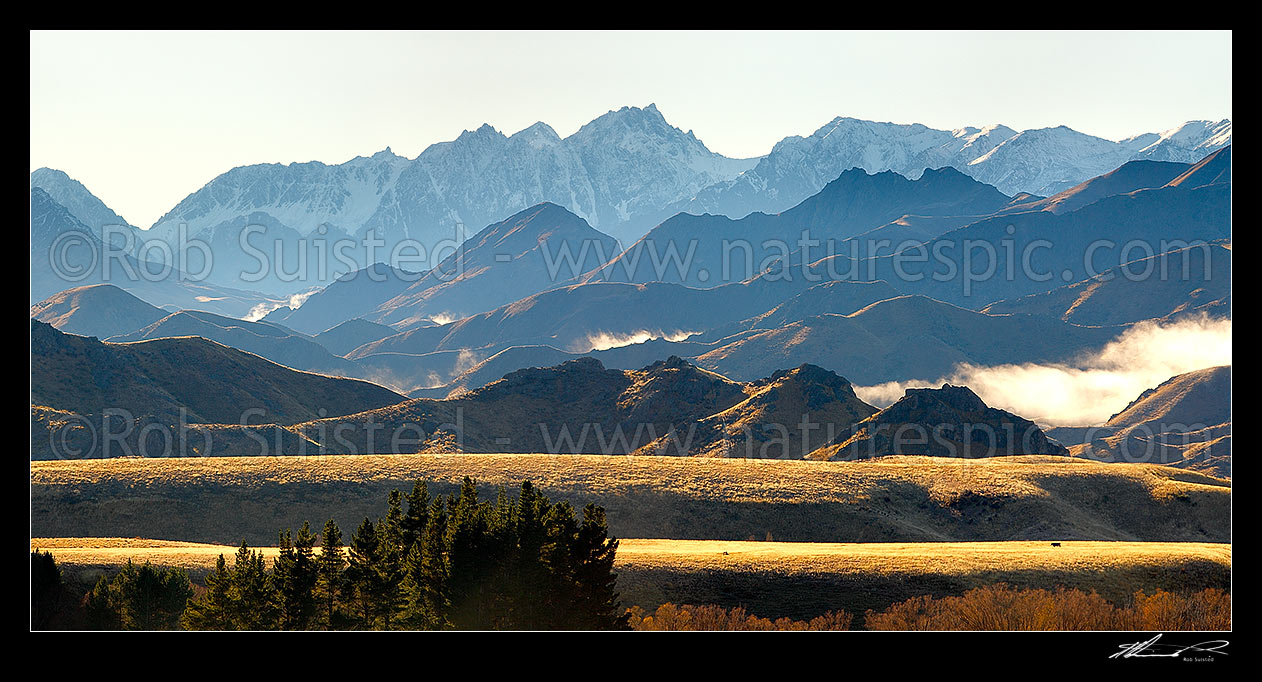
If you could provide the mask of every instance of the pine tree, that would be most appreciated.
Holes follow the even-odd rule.
[[[628,629],[629,615],[621,606],[616,588],[616,575],[613,570],[618,540],[609,536],[604,508],[589,503],[583,510],[583,522],[578,531],[574,554],[578,561],[573,581],[574,589],[573,619],[570,625],[572,629]]]
[[[185,624],[189,629],[210,630],[276,630],[280,623],[280,599],[272,577],[266,572],[262,553],[250,550],[243,540],[235,556],[233,566],[228,568],[222,554],[217,561],[215,571],[207,577],[207,592],[190,603],[185,615]]]
[[[120,615],[112,602],[110,591],[110,579],[105,576],[101,576],[85,599],[84,606],[89,626],[95,630],[122,630]]]
[[[51,553],[34,551],[31,554],[31,629],[41,629],[47,627],[51,621],[61,598],[63,589],[62,572]]]
[[[406,572],[404,564],[410,548],[406,540],[405,517],[402,506],[402,495],[397,489],[389,493],[386,517],[380,522],[378,530],[378,544],[372,563],[375,574],[372,583],[372,596],[375,604],[380,627],[389,629],[398,617],[402,604],[402,585]]]
[[[292,539],[288,529],[280,534],[279,553],[273,565],[273,579],[277,591],[279,604],[279,625],[281,630],[305,630],[311,628],[315,619],[316,604],[315,590],[318,574],[313,549],[315,539],[310,530],[309,524],[305,523],[298,533],[296,541]]]
[[[501,487],[494,503],[479,502],[476,483],[466,476],[457,494],[445,498],[431,497],[424,482],[418,481],[408,496],[392,491],[384,518],[375,522],[366,517],[352,536],[348,552],[343,552],[342,533],[332,519],[325,524],[318,555],[314,550],[316,539],[306,523],[294,538],[288,530],[280,534],[280,552],[270,575],[265,569],[262,555],[242,544],[230,569],[221,554],[203,595],[189,603],[185,618],[186,627],[209,629],[393,628],[436,629],[626,629],[629,620],[619,603],[613,566],[618,542],[609,536],[604,509],[588,504],[580,522],[569,502],[553,503],[526,481],[515,500]],[[88,606],[115,603],[113,584],[103,580],[88,598]],[[122,626],[106,607],[97,620],[105,626]]]
[[[365,517],[362,523],[352,536],[348,551],[348,563],[344,573],[347,593],[353,604],[353,619],[361,627],[372,628],[371,590],[370,588],[373,557],[376,551],[377,540],[375,526],[369,518]]]
[[[206,577],[206,591],[198,598],[189,602],[183,618],[185,627],[192,630],[224,630],[233,629],[232,615],[234,611],[230,570],[227,567],[224,555],[220,553],[213,572]]]
[[[447,629],[452,627],[450,615],[450,575],[448,535],[448,517],[447,508],[442,499],[434,499],[427,515],[427,521],[420,546],[419,576],[414,579],[414,602],[428,629]]]
[[[477,499],[476,485],[470,477],[464,477],[458,496],[448,501],[449,513],[446,543],[447,547],[449,620],[456,629],[485,629],[489,627],[486,593],[490,574],[494,568],[487,560],[485,510]]]
[[[531,483],[527,481],[522,484],[517,504],[509,507],[514,514],[510,537],[505,538],[511,552],[508,562],[511,567],[511,580],[505,604],[508,614],[503,626],[514,629],[542,629],[549,626],[555,601],[555,581],[545,560],[545,548],[549,543],[549,515],[551,505],[547,498],[535,491]]]
[[[394,550],[390,541],[394,534],[385,520],[375,524],[366,517],[351,539],[346,576],[348,588],[355,605],[355,619],[359,627],[369,629],[390,627],[395,615],[400,595],[398,585],[402,580],[402,566],[395,563]]]
[[[319,625],[331,629],[338,624],[337,611],[338,598],[343,586],[345,559],[343,548],[341,531],[333,519],[329,519],[324,526],[321,536],[321,545],[320,552],[316,560],[316,568],[317,580],[315,589],[319,612],[317,618]]]
[[[402,541],[405,555],[410,552],[413,546],[422,540],[428,518],[429,509],[431,501],[427,485],[423,480],[418,479],[415,483],[413,489],[406,499],[407,505],[407,510],[402,522]]]
[[[157,568],[147,562],[138,567],[129,562],[111,584],[111,589],[117,596],[122,628],[132,630],[163,630],[177,628],[180,617],[192,595],[191,583],[186,573],[180,568]]]
[[[402,495],[398,489],[389,491],[386,515],[378,527],[379,543],[379,550],[382,560],[399,559],[404,552],[404,514],[402,506]]]
[[[230,576],[233,611],[232,617],[234,629],[249,630],[269,630],[277,628],[280,616],[279,599],[272,576],[266,572],[262,553],[250,550],[244,540],[237,552]]]
[[[101,577],[88,598],[86,606],[90,619],[95,627],[103,629],[148,630],[164,630],[176,628],[192,594],[191,584],[186,573],[180,568],[157,568],[147,561],[139,567],[129,560],[122,570],[111,579]]]

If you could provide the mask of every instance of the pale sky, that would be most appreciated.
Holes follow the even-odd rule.
[[[808,134],[838,115],[947,129],[1003,123],[1017,130],[1062,125],[1110,139],[1171,128],[1188,120],[1232,118],[1231,32],[947,33],[742,33],[689,31],[664,33],[186,32],[31,32],[31,170],[44,166],[65,170],[131,223],[145,227],[221,172],[249,163],[322,161],[335,164],[388,147],[412,159],[431,143],[449,140],[486,122],[508,135],[542,120],[564,137],[608,110],[655,103],[671,124],[694,133],[713,150],[736,158],[763,155],[782,137]]]

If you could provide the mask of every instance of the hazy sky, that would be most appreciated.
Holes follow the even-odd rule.
[[[693,132],[714,151],[740,157],[763,155],[783,136],[809,134],[837,115],[945,128],[1002,123],[1019,130],[1063,124],[1110,140],[1173,127],[1187,120],[1231,118],[1231,33],[737,33],[715,32],[621,33],[333,33],[34,32],[31,36],[31,170],[45,166],[63,169],[132,223],[145,227],[219,173],[243,164],[318,160],[334,164],[387,147],[411,159],[431,143],[448,140],[485,122],[509,135],[541,119],[564,137],[607,110],[656,103],[670,124]]]

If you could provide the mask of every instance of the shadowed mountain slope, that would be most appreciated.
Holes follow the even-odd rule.
[[[521,369],[481,388],[449,400],[416,399],[390,407],[337,419],[298,424],[292,430],[336,453],[444,451],[584,453],[626,454],[678,427],[724,409],[745,397],[743,386],[675,358],[632,371],[606,369],[597,359],[581,358],[551,367]],[[335,428],[339,434],[335,440],[328,436]]]
[[[1031,211],[1046,211],[1057,214],[1071,212],[1105,197],[1164,186],[1179,177],[1191,168],[1192,164],[1148,160],[1144,159],[1127,162],[1112,172],[1093,178],[1047,198],[1015,204],[1002,212],[1007,213]]]
[[[1068,451],[1061,445],[1048,439],[1037,425],[1009,412],[989,407],[967,387],[946,384],[939,389],[908,389],[905,396],[890,406],[856,424],[852,432],[835,438],[834,444],[811,454],[811,458],[852,460],[894,455],[978,458],[1018,455],[1067,455]]]
[[[406,328],[434,318],[457,319],[496,308],[529,295],[555,287],[601,265],[618,251],[617,240],[590,227],[583,219],[552,203],[543,203],[517,213],[502,221],[489,225],[460,245],[458,250],[390,300],[381,303],[373,313],[365,316],[374,321]]]
[[[828,254],[810,264],[811,271],[828,279],[885,280],[904,293],[925,295],[978,310],[993,302],[1047,291],[1097,275],[1127,262],[1200,243],[1231,239],[1231,184],[1225,181],[1190,187],[1191,182],[1109,196],[1067,213],[1040,211],[998,215],[982,219],[891,256],[859,261],[844,253]]]
[[[276,324],[261,322],[250,322],[199,311],[181,311],[169,315],[150,325],[127,334],[111,337],[109,341],[123,343],[170,337],[199,336],[241,350],[256,354],[283,365],[301,370],[355,377],[357,370],[355,364],[335,355],[311,338]]]
[[[394,334],[395,330],[387,326],[367,321],[360,318],[355,318],[341,323],[313,336],[312,339],[336,355],[342,356],[362,345],[373,342]]]
[[[30,194],[30,280],[29,304],[33,305],[62,291],[97,284],[112,284],[159,308],[206,309],[224,314],[244,316],[257,305],[271,301],[269,297],[256,292],[214,285],[173,269],[172,265],[138,260],[122,250],[107,251],[98,234],[40,187],[31,187]]]
[[[1019,313],[1049,315],[1079,325],[1109,325],[1128,324],[1147,319],[1166,318],[1203,311],[1214,316],[1231,316],[1231,248],[1229,243],[1206,243],[1123,264],[1092,278],[1046,292],[992,303],[981,311],[990,314]]]
[[[991,316],[920,296],[903,296],[878,302],[850,315],[821,314],[740,338],[696,357],[698,364],[742,381],[768,375],[780,367],[810,363],[838,372],[863,386],[887,381],[948,376],[957,363],[988,365],[1017,362],[1049,362],[1065,360],[1084,349],[1103,345],[1121,332],[1120,328],[1080,327],[1042,316],[1024,315]]]
[[[376,264],[344,275],[323,289],[312,294],[298,308],[280,307],[265,316],[262,321],[279,323],[301,332],[313,334],[330,329],[343,322],[369,313],[382,303],[397,295],[419,279],[422,274],[395,268],[382,263]]]
[[[498,350],[515,345],[550,345],[572,353],[616,346],[637,338],[679,338],[766,311],[812,284],[800,281],[788,282],[757,279],[711,289],[699,289],[659,282],[640,284],[598,282],[564,287],[535,294],[509,304],[441,326],[409,330],[356,349],[347,356],[355,359],[382,352],[425,353],[440,350],[490,348]]]
[[[694,286],[709,286],[746,280],[764,270],[770,261],[787,256],[804,245],[804,237],[818,246],[854,237],[904,216],[986,216],[1008,205],[1010,197],[949,167],[927,172],[917,180],[910,180],[890,170],[872,175],[858,168],[848,170],[815,194],[787,211],[773,215],[754,213],[735,221],[727,216],[678,214],[662,223],[605,266],[586,275],[586,281],[680,282]]]
[[[166,338],[130,344],[105,343],[88,338],[61,333],[45,323],[31,321],[31,404],[86,415],[109,409],[124,410],[135,416],[152,415],[167,419],[179,419],[182,411],[186,422],[237,424],[247,415],[251,422],[292,423],[322,416],[343,415],[392,404],[404,398],[375,384],[296,371],[259,357],[200,338]],[[247,410],[262,410],[248,415]]]

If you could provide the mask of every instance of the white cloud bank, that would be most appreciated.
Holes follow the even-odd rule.
[[[902,397],[907,388],[937,386],[946,383],[968,386],[989,405],[1003,409],[1045,425],[1058,426],[1099,425],[1123,409],[1146,389],[1153,388],[1175,375],[1199,369],[1231,364],[1231,320],[1202,316],[1164,325],[1153,322],[1138,323],[1100,350],[1065,364],[1028,364],[982,367],[966,364],[958,365],[952,374],[934,381],[920,380],[887,383],[855,389],[860,398],[878,407],[887,406]]]
[[[658,330],[640,330],[627,333],[621,333],[599,332],[589,335],[584,339],[573,344],[571,350],[575,352],[585,352],[606,350],[614,348],[643,343],[656,339],[660,339],[672,342],[683,341],[697,332],[685,331],[665,332]]]

